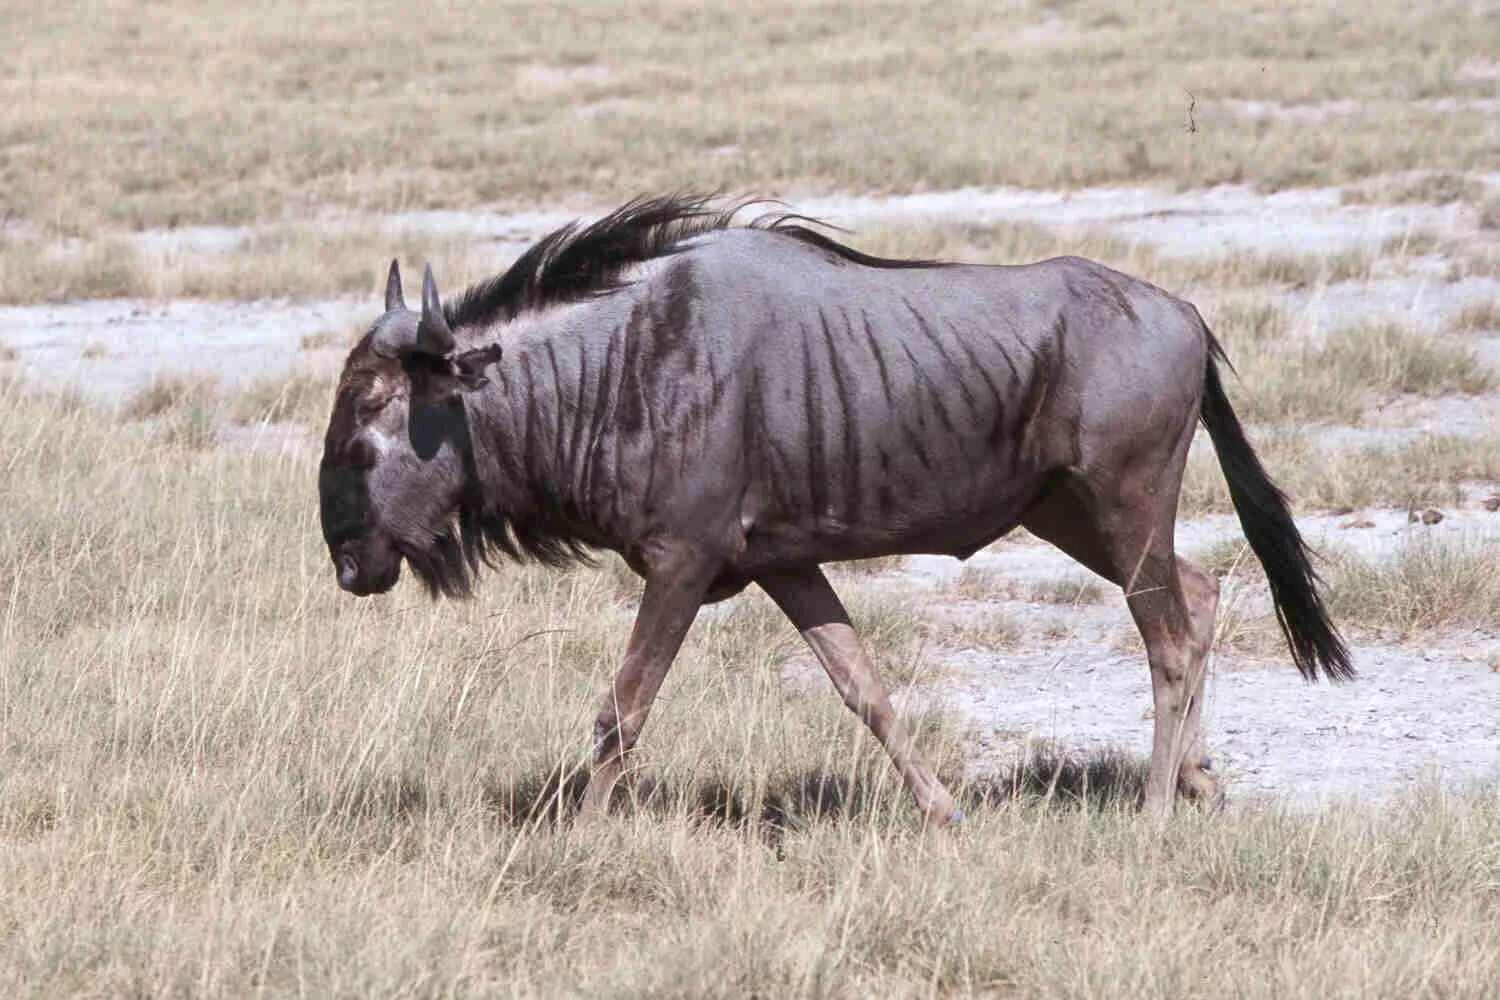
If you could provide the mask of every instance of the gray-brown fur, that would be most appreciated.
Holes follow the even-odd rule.
[[[954,803],[909,741],[818,566],[830,561],[901,553],[970,554],[1022,523],[1123,588],[1146,641],[1158,706],[1149,804],[1164,811],[1174,788],[1211,796],[1217,785],[1198,765],[1197,717],[1217,584],[1172,553],[1172,525],[1186,450],[1200,415],[1209,425],[1253,547],[1264,562],[1299,668],[1347,676],[1348,657],[1323,612],[1307,556],[1282,499],[1256,462],[1219,387],[1213,340],[1193,307],[1153,286],[1076,257],[1005,268],[867,258],[787,218],[740,229],[698,200],[660,199],[633,203],[592,227],[554,233],[505,274],[443,310],[429,273],[420,314],[407,311],[394,267],[387,312],[349,357],[328,433],[321,482],[325,532],[344,587],[361,594],[389,588],[403,558],[436,593],[467,594],[473,573],[500,554],[558,563],[600,547],[619,551],[647,581],[637,628],[600,721],[591,808],[601,807],[697,607],[758,581],[798,625],[851,705],[886,744],[923,811],[937,823],[950,819]]]

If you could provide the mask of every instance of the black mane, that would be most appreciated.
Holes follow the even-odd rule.
[[[502,274],[472,286],[444,308],[450,326],[479,325],[514,317],[522,312],[620,289],[620,274],[626,267],[675,253],[685,241],[707,233],[732,228],[738,212],[761,202],[753,199],[733,203],[723,208],[712,208],[713,196],[675,194],[634,199],[594,223],[571,222],[538,240]],[[858,264],[872,267],[903,268],[936,266],[934,261],[889,259],[866,255],[838,242],[807,225],[827,226],[816,219],[788,213],[769,213],[750,222],[743,227],[778,232]]]

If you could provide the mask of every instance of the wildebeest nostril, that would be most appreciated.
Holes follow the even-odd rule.
[[[353,557],[347,554],[340,557],[337,564],[338,568],[338,581],[341,588],[352,591],[358,579],[358,565]]]

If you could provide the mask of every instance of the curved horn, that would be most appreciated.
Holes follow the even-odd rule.
[[[385,292],[385,311],[390,312],[406,309],[397,259],[392,259],[389,269]]]
[[[424,269],[422,297],[422,313],[418,328],[417,349],[425,353],[443,356],[452,352],[456,342],[443,310],[430,263]]]

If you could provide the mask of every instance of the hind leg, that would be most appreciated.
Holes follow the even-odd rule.
[[[1201,722],[1209,654],[1211,649],[1219,594],[1219,581],[1213,574],[1180,557],[1177,561],[1178,574],[1189,616],[1191,638],[1186,683],[1188,707],[1183,726],[1183,751],[1178,768],[1178,790],[1188,798],[1214,805],[1221,801],[1220,782],[1203,767],[1206,754]]]
[[[1114,488],[1107,496],[1074,474],[1058,480],[1021,520],[1026,527],[1120,587],[1145,644],[1151,675],[1155,713],[1153,743],[1145,799],[1146,811],[1158,816],[1169,814],[1177,789],[1195,798],[1217,796],[1217,782],[1202,769],[1201,711],[1206,667],[1218,597],[1217,581],[1212,575],[1175,556],[1172,544],[1176,494],[1186,447],[1166,466],[1108,478]]]

